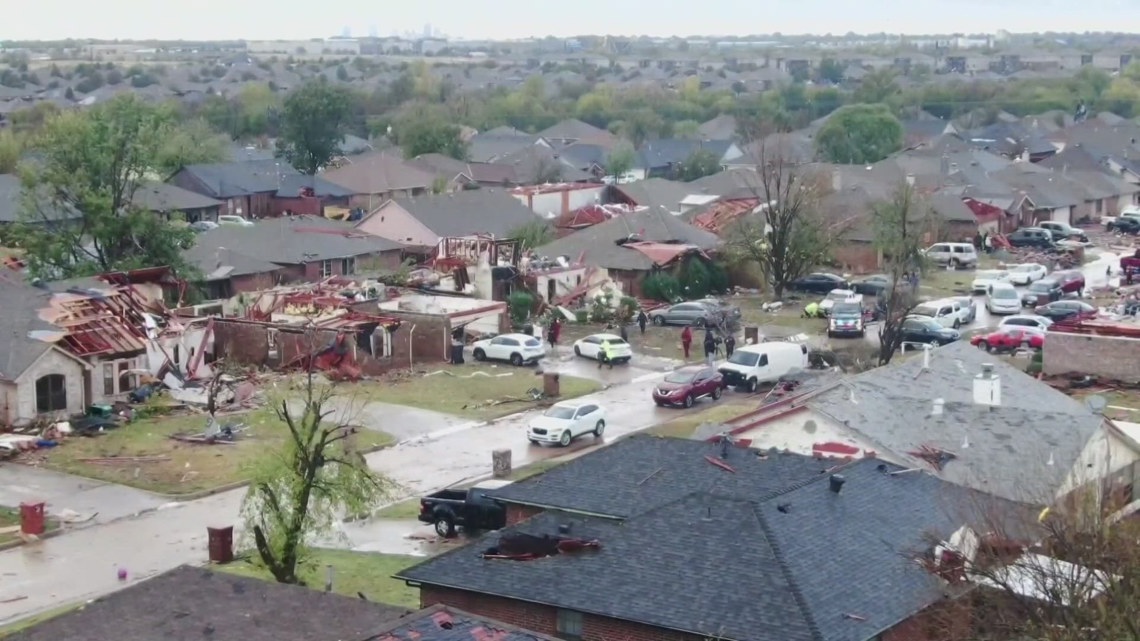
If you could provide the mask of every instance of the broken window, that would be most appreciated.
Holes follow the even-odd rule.
[[[320,276],[322,279],[331,277],[333,274],[333,262],[330,260],[325,260],[321,262],[320,269]]]
[[[66,379],[64,375],[58,374],[48,374],[36,380],[36,405],[38,413],[46,413],[56,411],[63,411],[67,409],[67,402]]]
[[[566,639],[568,641],[581,641],[583,632],[583,615],[579,612],[570,610],[560,609],[557,612],[556,632],[560,638]]]
[[[378,327],[372,334],[372,352],[375,357],[382,358],[386,358],[391,357],[393,352],[392,335],[388,330],[382,327]]]

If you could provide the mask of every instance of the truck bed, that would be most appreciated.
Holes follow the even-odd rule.
[[[449,501],[456,501],[463,502],[466,500],[468,493],[466,490],[458,489],[446,489],[428,495],[424,498],[428,500]]]

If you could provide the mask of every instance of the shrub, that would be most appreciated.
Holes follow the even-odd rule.
[[[623,296],[620,300],[616,314],[616,318],[620,323],[627,324],[631,323],[637,312],[639,305],[637,299],[629,296]]]
[[[511,294],[508,299],[508,305],[512,321],[517,324],[525,323],[530,316],[534,301],[534,297],[530,293],[523,291],[516,291]]]
[[[592,301],[589,311],[589,319],[593,322],[607,322],[613,319],[615,314],[612,304],[612,300],[613,294],[609,292],[608,293],[596,295]]]
[[[687,299],[696,299],[705,298],[710,293],[711,275],[709,270],[704,261],[697,258],[691,258],[681,266],[679,277],[679,283],[682,295]]]
[[[662,272],[658,272],[647,277],[643,283],[642,290],[648,298],[665,302],[673,302],[680,299],[681,286],[677,278],[670,274]]]

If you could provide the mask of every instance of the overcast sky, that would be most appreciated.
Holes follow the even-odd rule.
[[[399,0],[379,3],[375,0],[201,0],[193,2],[166,2],[155,0],[1,0],[19,6],[0,11],[0,40],[83,38],[116,39],[291,39],[339,35],[347,26],[355,36],[422,30],[426,23],[452,37],[508,39],[550,35],[569,36],[585,34],[644,35],[746,35],[752,33],[942,33],[961,32],[1104,31],[1140,29],[1140,0],[671,0],[576,0],[568,3],[551,0]]]

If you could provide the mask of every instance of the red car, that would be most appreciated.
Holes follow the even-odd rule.
[[[977,335],[971,338],[971,344],[984,349],[989,352],[1013,350],[1023,346],[1033,349],[1042,349],[1044,341],[1044,335],[1018,326],[1011,326],[987,335]]]
[[[716,400],[720,398],[725,386],[722,374],[713,368],[702,366],[691,366],[677,369],[665,377],[664,381],[658,384],[653,391],[653,400],[659,406],[682,406],[689,409],[697,399],[707,397]]]

